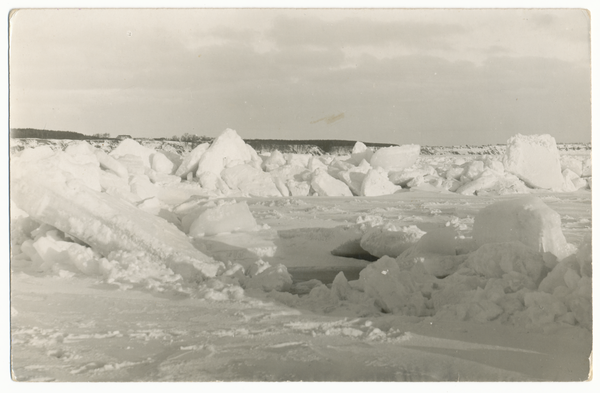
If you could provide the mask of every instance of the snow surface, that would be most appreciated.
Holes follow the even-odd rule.
[[[321,380],[331,381],[584,380],[589,378],[592,322],[591,194],[585,186],[561,193],[529,188],[513,174],[505,172],[498,156],[421,156],[411,147],[376,154],[358,142],[350,157],[320,157],[274,153],[261,158],[232,130],[227,130],[209,146],[203,146],[181,157],[126,141],[108,154],[85,143],[70,143],[64,152],[42,147],[25,149],[11,157],[11,325],[13,377],[21,381],[242,381]],[[585,157],[559,160],[571,183],[591,180]],[[365,186],[379,196],[363,197]]]

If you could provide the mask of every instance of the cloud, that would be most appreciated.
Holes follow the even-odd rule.
[[[261,32],[257,30],[246,28],[241,29],[228,26],[218,26],[208,31],[207,34],[214,37],[221,38],[228,40],[242,42],[246,42],[254,40],[261,36]]]
[[[580,42],[588,37],[591,22],[590,15],[587,10],[581,9],[559,10],[532,10],[526,14],[526,21],[537,29],[544,32],[544,34],[549,34],[553,39],[560,40],[568,40],[574,42]]]
[[[511,52],[506,46],[500,45],[492,45],[484,49],[484,51],[487,55],[492,56],[496,56],[503,55],[511,53]]]
[[[559,47],[552,47],[543,29],[553,31],[564,24],[577,26],[577,13],[571,19],[541,18],[537,25],[519,20],[519,26],[528,23],[528,30],[516,29],[517,44],[495,32],[496,24],[488,28],[458,23],[460,12],[445,18],[407,18],[394,23],[365,12],[363,17],[328,19],[291,13],[255,26],[228,21],[199,26],[194,17],[168,12],[167,24],[157,14],[138,23],[131,13],[89,17],[71,10],[67,19],[48,17],[57,13],[36,12],[26,25],[15,25],[11,42],[11,122],[14,126],[62,129],[89,133],[104,132],[159,136],[190,132],[213,136],[226,127],[236,128],[245,138],[342,138],[382,142],[436,144],[469,143],[501,143],[516,132],[552,133],[557,139],[590,140],[590,61],[574,61]],[[547,48],[535,56],[521,56],[535,46]],[[270,42],[266,50],[257,49],[259,42]],[[465,55],[478,50],[476,60]]]
[[[365,11],[364,18],[353,17],[334,21],[325,21],[316,17],[308,16],[303,18],[283,16],[275,19],[272,28],[265,34],[280,47],[297,46],[339,47],[367,45],[382,46],[393,43],[409,47],[434,48],[451,49],[448,38],[454,35],[463,33],[465,30],[461,25],[455,24],[404,22],[383,22],[375,20],[369,20],[369,13]]]

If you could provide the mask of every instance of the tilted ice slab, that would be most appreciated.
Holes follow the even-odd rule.
[[[33,219],[50,225],[84,242],[105,257],[114,251],[142,252],[158,263],[162,263],[187,280],[200,280],[206,277],[214,277],[222,268],[222,264],[215,261],[194,248],[187,237],[174,226],[163,219],[142,211],[130,204],[111,195],[93,190],[68,173],[58,170],[56,162],[62,152],[44,159],[31,161],[16,160],[13,164],[19,169],[13,176],[11,197],[18,207],[30,215]]]
[[[359,165],[363,160],[369,162],[374,153],[372,149],[368,147],[363,143],[359,141],[357,141],[354,146],[351,153],[351,157],[347,161],[355,165]]]
[[[352,193],[347,185],[343,182],[334,178],[328,174],[325,170],[319,168],[315,171],[311,181],[311,185],[314,190],[318,192],[319,196],[352,196]]]
[[[401,187],[395,185],[391,182],[389,180],[386,172],[380,170],[372,169],[367,172],[367,173],[363,180],[361,187],[361,196],[374,196],[387,195],[392,194],[401,189]]]
[[[204,143],[197,146],[189,153],[184,157],[182,162],[174,174],[182,177],[186,177],[190,172],[195,173],[198,168],[198,163],[202,156],[209,147],[210,146],[208,143]]]

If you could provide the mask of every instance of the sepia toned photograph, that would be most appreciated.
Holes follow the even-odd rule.
[[[286,8],[108,9],[12,9],[8,17],[10,252],[10,371],[13,383],[46,382],[409,382],[591,381],[592,377],[592,200],[591,11],[580,8],[443,9],[373,8]]]

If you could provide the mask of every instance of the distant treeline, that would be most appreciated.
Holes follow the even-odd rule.
[[[356,141],[350,140],[291,140],[269,139],[245,139],[244,141],[251,146],[259,153],[265,153],[277,150],[283,153],[294,153],[320,155],[324,154],[341,155],[350,154]],[[120,135],[115,138],[111,138],[109,133],[89,135],[67,131],[42,130],[30,128],[12,128],[9,135],[14,138],[58,139],[77,140],[107,139],[116,140],[129,135]],[[421,155],[450,154],[489,154],[494,155],[503,154],[506,147],[504,144],[491,144],[493,145],[472,146],[468,145],[460,146],[421,146]],[[181,136],[150,138],[146,140],[186,142],[192,149],[201,143],[211,143],[215,138],[195,135],[186,133]],[[591,143],[556,143],[559,151],[576,150],[591,150]],[[383,147],[396,146],[398,144],[364,142],[365,145],[376,150]],[[147,138],[134,138],[140,141]]]
[[[244,141],[251,146],[258,152],[264,152],[278,150],[283,153],[304,151],[313,154],[317,153],[324,154],[347,154],[352,151],[353,147],[357,141],[343,140],[282,140],[260,139],[245,139]],[[396,146],[393,144],[364,142],[366,146],[378,149],[383,147]]]
[[[337,154],[349,154],[357,141],[343,140],[290,140],[268,139],[245,139],[245,142],[251,146],[258,152],[270,152],[277,150],[283,153]],[[110,134],[101,134],[87,135],[76,132],[64,131],[44,130],[29,128],[14,128],[9,131],[12,138],[62,139],[78,140],[101,139],[116,139],[110,138]],[[179,137],[177,135],[170,138],[154,138],[154,140],[163,141],[169,140],[192,143],[192,148],[201,143],[212,142],[214,138],[189,134],[187,133]],[[394,146],[394,144],[363,142],[368,146],[376,149],[384,147]]]
[[[30,128],[12,128],[10,131],[10,137],[15,138],[27,138],[50,139],[65,139],[74,140],[97,139],[109,139],[111,134],[101,134],[87,135],[76,132],[66,131],[43,130]]]

